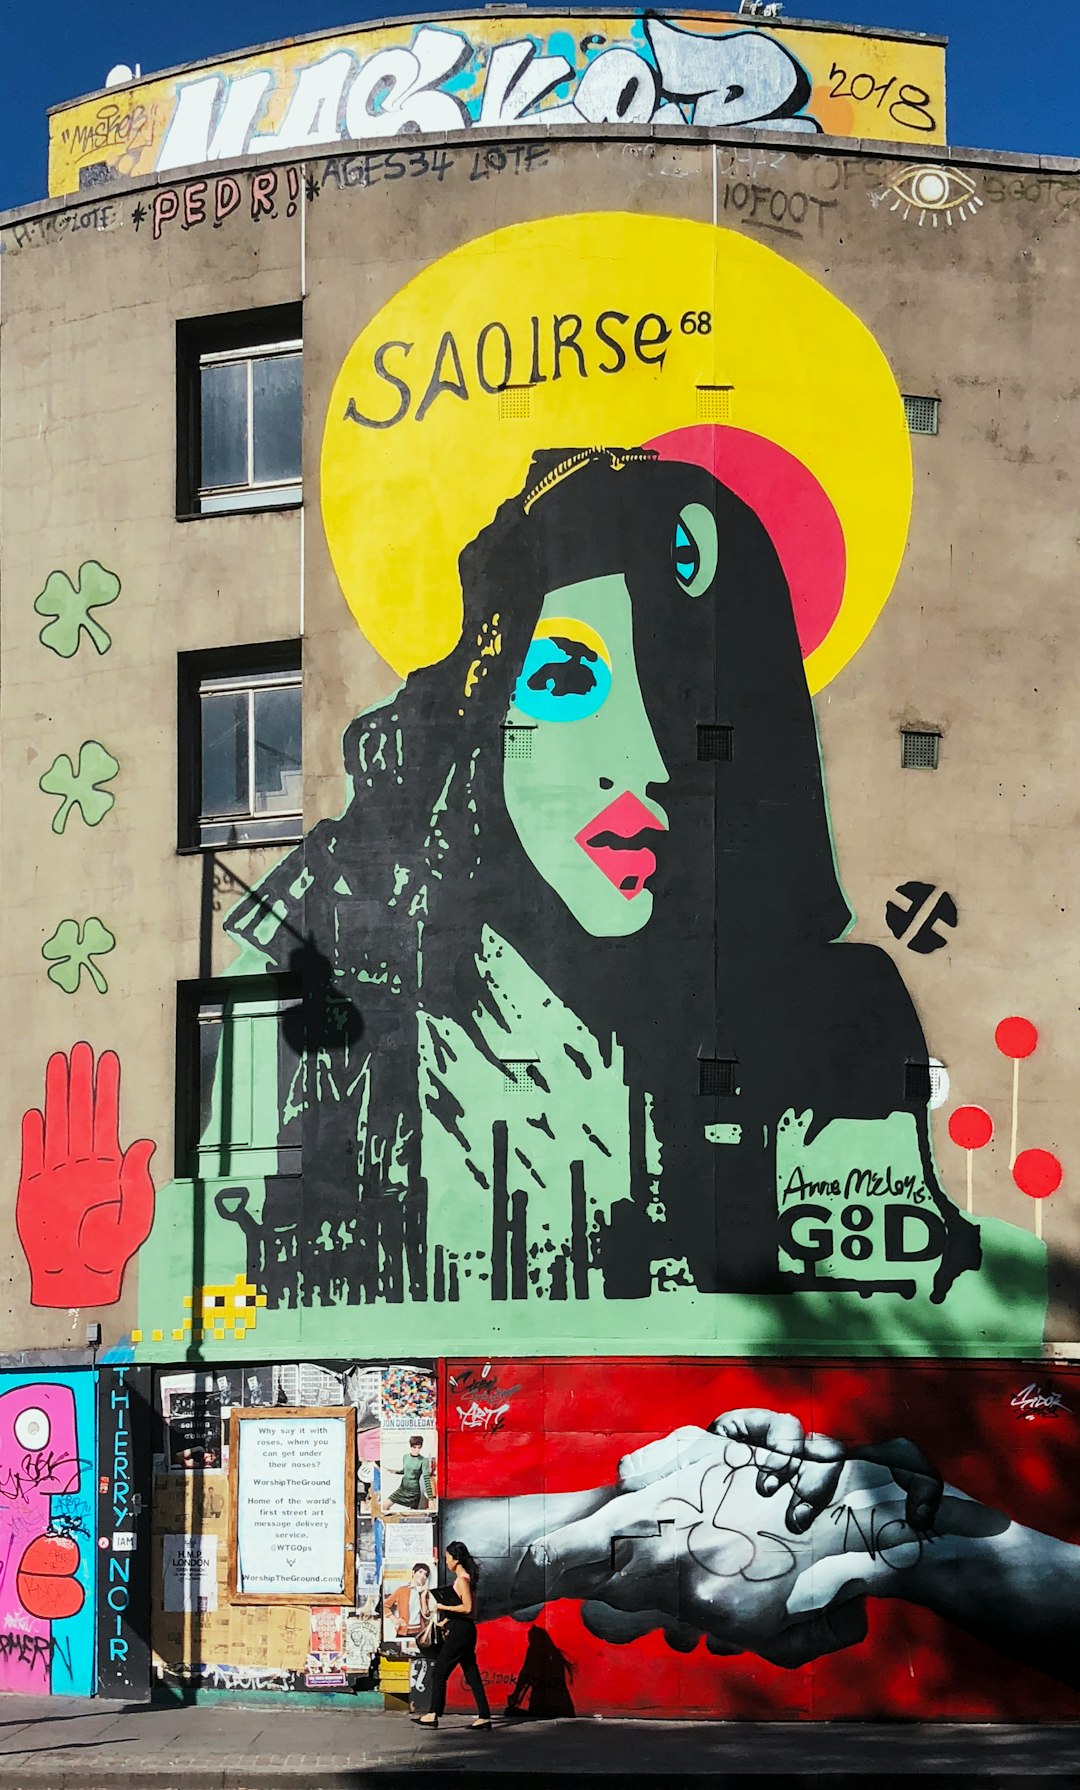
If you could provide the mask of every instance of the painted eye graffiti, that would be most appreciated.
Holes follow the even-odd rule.
[[[718,564],[718,534],[715,515],[703,504],[693,503],[682,508],[676,524],[672,546],[673,563],[678,582],[689,597],[696,597],[705,593],[713,584]]]
[[[538,624],[513,695],[513,706],[536,720],[564,722],[585,719],[598,711],[609,693],[612,679],[610,656],[602,638],[584,622],[565,618],[552,618]]]
[[[689,584],[699,570],[700,558],[696,545],[680,521],[676,527],[674,553],[676,570],[680,580],[685,585]]]
[[[43,1448],[49,1440],[51,1429],[49,1418],[44,1411],[36,1407],[27,1407],[14,1420],[14,1434],[19,1445],[28,1452],[35,1452]]]
[[[905,169],[886,185],[885,193],[894,193],[893,212],[904,206],[905,220],[914,209],[918,214],[921,225],[929,215],[935,228],[941,215],[951,226],[954,214],[961,221],[981,207],[984,201],[977,195],[975,181],[958,169],[930,165]]]

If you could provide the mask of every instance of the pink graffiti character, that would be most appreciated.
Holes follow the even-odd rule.
[[[77,1493],[84,1463],[79,1460],[75,1400],[71,1387],[37,1382],[0,1394],[0,1640],[0,1690],[41,1692],[49,1687],[53,1621],[71,1617],[82,1608],[86,1592],[76,1576],[80,1566],[80,1549],[74,1536],[53,1528],[52,1498]]]
[[[31,1303],[38,1307],[67,1308],[113,1305],[119,1300],[125,1266],[150,1233],[154,1210],[154,1187],[148,1167],[156,1144],[143,1138],[122,1151],[119,1141],[120,1064],[114,1051],[102,1052],[94,1073],[94,1053],[87,1043],[75,1044],[69,1059],[61,1051],[50,1057],[46,1070],[44,1113],[32,1108],[23,1117],[21,1174],[16,1205],[16,1227],[31,1273]]]

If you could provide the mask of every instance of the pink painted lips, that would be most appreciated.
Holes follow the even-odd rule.
[[[666,832],[665,824],[637,797],[627,790],[593,818],[574,838],[601,871],[628,900],[636,898],[656,869],[656,857],[646,840],[651,831]]]

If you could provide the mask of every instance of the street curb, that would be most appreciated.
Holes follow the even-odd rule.
[[[256,1760],[238,1767],[206,1769],[178,1767],[114,1769],[105,1776],[96,1770],[62,1768],[57,1776],[44,1761],[40,1768],[0,1769],[0,1790],[401,1790],[407,1776],[409,1790],[442,1790],[451,1774],[460,1790],[485,1789],[497,1773],[513,1781],[514,1790],[550,1790],[552,1777],[573,1775],[576,1785],[611,1786],[613,1780],[631,1781],[653,1790],[702,1790],[702,1784],[721,1785],[727,1790],[834,1790],[839,1781],[844,1790],[908,1790],[917,1776],[920,1790],[950,1790],[957,1786],[978,1786],[978,1790],[1015,1790],[1036,1775],[1043,1781],[1076,1784],[1078,1775],[1070,1769],[1042,1771],[1034,1761],[1011,1772],[987,1774],[977,1765],[951,1773],[924,1773],[916,1767],[905,1775],[837,1771],[835,1767],[786,1773],[717,1770],[714,1764],[698,1773],[632,1773],[615,1763],[609,1771],[583,1771],[572,1767],[567,1771],[517,1772],[494,1760],[488,1767],[463,1767],[449,1757],[443,1765],[419,1766],[407,1760],[395,1768],[356,1766],[322,1771],[315,1761],[290,1768],[261,1768]]]

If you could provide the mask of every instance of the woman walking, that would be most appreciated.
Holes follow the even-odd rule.
[[[445,1550],[445,1564],[454,1577],[453,1585],[437,1587],[429,1596],[445,1611],[446,1637],[434,1663],[432,1685],[432,1713],[418,1718],[419,1725],[436,1727],[445,1707],[448,1680],[455,1667],[459,1665],[476,1704],[477,1718],[471,1726],[491,1729],[491,1712],[477,1664],[476,1591],[480,1568],[463,1542],[451,1541]]]

